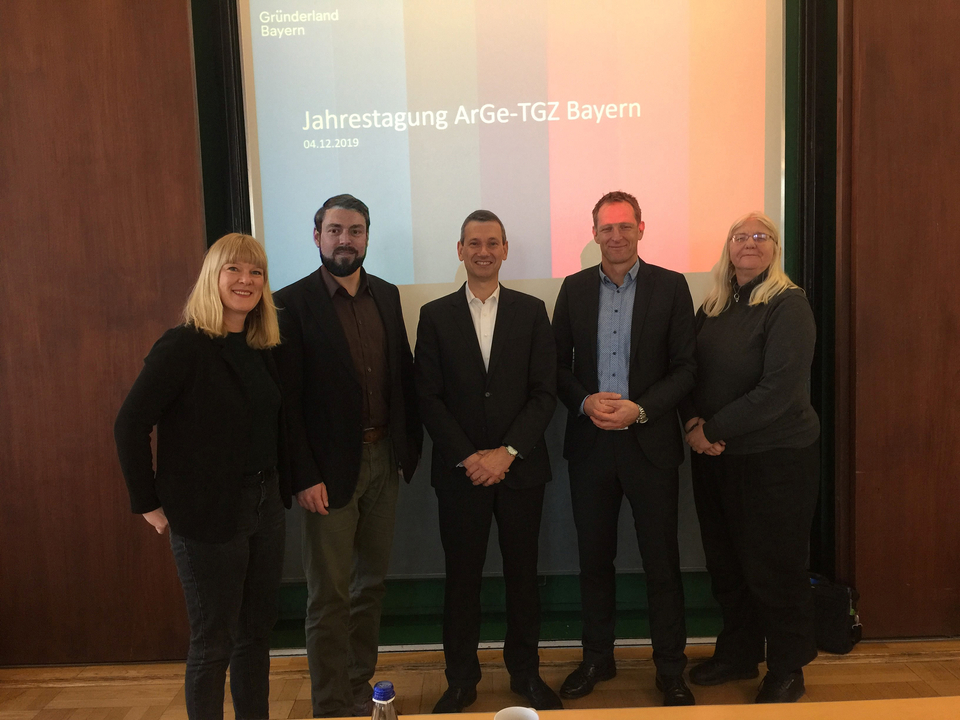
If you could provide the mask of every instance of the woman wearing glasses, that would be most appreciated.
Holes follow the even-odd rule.
[[[713,657],[689,671],[692,683],[712,686],[732,680],[758,677],[758,663],[766,658],[768,671],[761,684],[756,702],[793,702],[804,694],[803,667],[817,656],[807,564],[809,534],[818,493],[820,424],[809,398],[808,382],[816,336],[815,321],[806,297],[781,268],[782,249],[775,223],[759,212],[739,218],[730,229],[714,274],[714,282],[698,313],[698,380],[694,391],[681,408],[687,443],[692,449],[693,484],[707,566],[712,578],[713,592],[722,609],[723,625]]]
[[[114,423],[116,443],[133,510],[162,535],[169,527],[172,551],[185,596],[191,635],[186,667],[185,696],[189,720],[222,720],[224,684],[228,665],[235,717],[241,720],[268,718],[269,636],[277,617],[284,546],[284,505],[290,506],[290,488],[276,473],[284,440],[278,375],[269,349],[279,344],[278,322],[267,279],[267,260],[262,246],[253,237],[230,233],[210,247],[183,313],[183,324],[167,331],[153,346]],[[157,460],[154,472],[150,433],[157,426]]]

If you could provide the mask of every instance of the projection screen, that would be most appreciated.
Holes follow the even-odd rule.
[[[732,219],[757,208],[781,222],[783,213],[783,0],[351,0],[240,0],[247,140],[254,233],[267,247],[272,287],[280,288],[315,270],[320,262],[312,240],[313,214],[326,198],[346,191],[365,201],[372,212],[366,270],[400,286],[408,332],[413,343],[420,304],[456,289],[465,278],[455,250],[462,218],[479,207],[497,212],[507,229],[511,250],[500,274],[504,284],[542,297],[551,313],[561,278],[600,260],[591,232],[591,207],[604,192],[623,189],[639,197],[646,229],[639,248],[642,259],[685,273],[697,304]],[[685,567],[703,566],[695,518],[686,486],[681,535]],[[422,486],[400,502],[426,508],[408,535],[435,534],[435,501]],[[556,556],[547,548],[541,569],[560,572],[576,570],[576,547],[557,540]],[[408,566],[395,560],[394,574],[427,575],[442,571],[438,546]],[[555,418],[548,440],[557,477],[567,482],[559,447],[560,422]],[[570,513],[554,486],[554,509],[547,512]],[[624,567],[639,563],[635,553],[621,558]],[[428,475],[421,468],[417,482],[426,487]],[[298,572],[290,560],[288,579]]]

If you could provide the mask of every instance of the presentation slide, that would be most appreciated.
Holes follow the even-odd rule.
[[[480,207],[497,213],[506,227],[510,253],[499,275],[506,286],[542,297],[551,313],[563,277],[601,260],[591,232],[593,205],[608,190],[625,190],[638,197],[646,226],[639,253],[644,260],[685,273],[698,305],[732,220],[757,208],[780,221],[783,204],[783,0],[272,0],[240,0],[248,155],[255,234],[267,247],[272,285],[276,290],[316,270],[320,261],[312,239],[314,213],[326,198],[346,191],[366,202],[372,214],[366,270],[399,285],[408,334],[413,345],[421,304],[455,290],[466,277],[455,251],[461,222]],[[429,461],[399,496],[390,577],[443,577],[444,561],[437,526],[437,501],[429,482]],[[559,408],[545,436],[555,475],[546,492],[541,530],[539,570],[545,574],[577,573],[577,547],[562,447],[565,410]],[[704,562],[687,463],[680,468],[679,531],[682,568],[701,571]],[[627,504],[619,521],[618,571],[636,573],[642,566]],[[301,582],[300,513],[289,513],[284,579]],[[484,572],[499,574],[501,557],[492,533]],[[426,436],[423,458],[431,457],[430,438]]]
[[[558,279],[600,259],[591,234],[591,207],[606,191],[623,189],[639,197],[646,228],[640,255],[647,261],[689,274],[707,272],[716,261],[730,222],[747,211],[762,209],[779,221],[782,210],[782,13],[779,0],[364,0],[250,0],[240,4],[255,233],[268,247],[272,287],[279,288],[316,269],[319,260],[311,239],[313,214],[327,197],[346,191],[365,201],[372,212],[367,270],[401,286],[451,284],[463,278],[454,248],[463,218],[478,207],[495,211],[506,227],[511,251],[500,276],[506,283]]]

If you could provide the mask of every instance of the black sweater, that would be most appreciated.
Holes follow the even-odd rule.
[[[716,317],[707,317],[701,308],[697,315],[697,384],[692,394],[680,407],[684,427],[693,416],[705,418],[704,433],[709,442],[725,441],[727,454],[749,454],[777,448],[803,448],[814,442],[820,434],[819,421],[809,399],[808,382],[816,338],[816,327],[811,309],[801,289],[788,289],[764,304],[749,306],[749,297],[760,278],[740,289],[739,302],[733,302]]]
[[[258,425],[240,367],[225,338],[211,338],[192,327],[180,326],[167,331],[152,348],[117,417],[114,430],[120,463],[129,491],[132,512],[142,514],[162,507],[174,533],[203,542],[226,542],[236,533],[242,476],[247,472],[252,435]],[[283,409],[278,416],[275,406],[269,419],[261,420],[277,424],[277,431],[266,442],[277,442],[277,462],[282,466],[286,457]],[[278,384],[278,375],[270,351],[251,351],[260,355],[273,382]],[[287,508],[291,504],[289,483],[281,472],[280,494]],[[150,435],[154,425],[157,429],[157,458],[154,472]]]
[[[278,462],[278,418],[281,402],[280,389],[269,373],[263,352],[254,349],[246,344],[246,332],[228,333],[224,347],[233,366],[239,373],[251,411],[251,425],[242,468],[245,473],[250,474],[277,467]]]

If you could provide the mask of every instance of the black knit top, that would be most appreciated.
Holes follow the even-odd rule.
[[[280,391],[267,369],[261,352],[248,346],[245,332],[227,334],[225,349],[234,367],[238,371],[248,398],[252,420],[250,436],[245,446],[245,456],[242,466],[244,472],[253,473],[277,466],[278,428],[278,417],[281,401]]]
[[[819,420],[810,402],[808,382],[816,338],[816,328],[810,305],[801,289],[788,289],[764,304],[749,306],[750,293],[764,279],[765,273],[739,289],[739,297],[716,317],[707,317],[702,308],[697,312],[697,383],[692,394],[679,408],[685,428],[691,418],[698,416],[705,419],[704,435],[710,442],[725,441],[727,454],[748,454],[778,448],[803,448],[814,442],[820,433]]]

